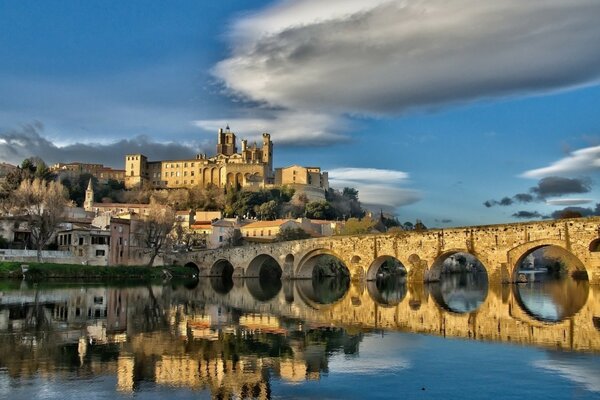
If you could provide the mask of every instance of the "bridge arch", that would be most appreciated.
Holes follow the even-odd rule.
[[[489,264],[484,256],[475,252],[471,251],[467,249],[456,248],[448,250],[437,256],[430,267],[429,272],[428,281],[439,281],[442,273],[444,264],[449,258],[454,256],[458,254],[464,254],[475,258],[483,268],[483,269],[489,277],[491,272],[489,269]]]
[[[222,277],[232,279],[234,271],[234,267],[229,260],[225,259],[219,259],[212,265],[209,272],[209,276],[216,277]]]
[[[313,275],[314,268],[318,260],[319,256],[327,255],[332,256],[339,260],[349,272],[348,264],[344,260],[344,258],[337,254],[332,250],[323,248],[318,248],[320,249],[315,249],[308,252],[300,259],[296,268],[295,274],[295,278],[300,279],[312,279]]]
[[[366,278],[367,281],[372,281],[376,280],[378,273],[382,267],[392,264],[397,268],[401,268],[403,271],[402,275],[406,275],[407,271],[405,264],[401,262],[398,258],[388,255],[382,255],[377,258],[372,262],[367,271]]]
[[[509,263],[510,275],[515,283],[518,279],[517,275],[521,264],[525,259],[527,257],[535,251],[545,247],[554,247],[573,257],[578,262],[572,263],[576,270],[571,272],[572,274],[586,280],[588,279],[588,272],[583,262],[579,257],[566,247],[563,240],[549,239],[543,239],[522,244],[513,248],[508,251],[507,258]]]
[[[191,269],[195,271],[196,275],[200,273],[200,269],[196,263],[192,261],[190,261],[185,264],[184,265],[185,268],[187,268]]]
[[[589,251],[592,252],[600,252],[600,238],[597,238],[590,243],[589,247]]]
[[[270,273],[280,279],[283,271],[279,263],[273,256],[266,254],[260,254],[252,259],[247,268],[246,267],[245,277],[254,277],[259,278],[266,273]]]

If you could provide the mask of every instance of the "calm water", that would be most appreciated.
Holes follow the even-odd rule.
[[[211,398],[440,398],[451,399],[474,398],[600,398],[600,288],[577,282],[542,282],[490,288],[484,274],[447,275],[439,284],[407,286],[403,278],[357,285],[333,280],[270,283],[256,279],[228,281],[213,279],[196,283],[122,287],[79,285],[47,287],[5,283],[0,293],[0,398],[20,399]]]

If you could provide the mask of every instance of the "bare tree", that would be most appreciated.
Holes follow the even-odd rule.
[[[170,247],[172,238],[171,232],[173,231],[176,222],[175,213],[170,207],[162,205],[156,203],[152,203],[149,210],[148,215],[138,222],[137,233],[139,242],[144,248],[144,252],[150,255],[150,259],[147,265],[151,267],[154,263],[156,257],[161,254]]]
[[[27,180],[23,180],[17,189],[10,196],[9,201],[11,212],[15,215],[21,215],[25,217],[31,231],[31,239],[37,251],[37,257],[38,261],[42,261],[42,250],[52,236],[55,230],[62,221],[64,215],[65,207],[71,204],[67,196],[67,192],[63,185],[54,181],[48,182],[36,177],[33,181]]]

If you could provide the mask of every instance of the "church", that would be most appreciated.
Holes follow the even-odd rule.
[[[263,188],[274,183],[275,177],[273,169],[273,144],[268,133],[262,133],[262,142],[260,146],[255,143],[249,146],[247,140],[242,140],[240,152],[238,150],[235,133],[228,126],[224,129],[219,129],[217,138],[216,155],[208,158],[205,154],[198,154],[194,159],[150,161],[142,154],[129,154],[125,156],[125,187],[130,189],[140,185],[146,186],[156,189],[182,188],[200,186],[205,188],[211,186],[223,188],[228,187]]]

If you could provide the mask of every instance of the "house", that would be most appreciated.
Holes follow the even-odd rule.
[[[244,240],[259,242],[268,242],[276,240],[278,233],[282,230],[288,228],[301,228],[302,226],[298,221],[290,219],[277,219],[272,221],[258,221],[252,222],[240,228]]]
[[[212,230],[207,241],[207,248],[212,249],[228,245],[236,245],[238,240],[242,238],[241,229],[245,224],[243,221],[235,218],[225,218],[227,219],[222,219],[212,222]]]

